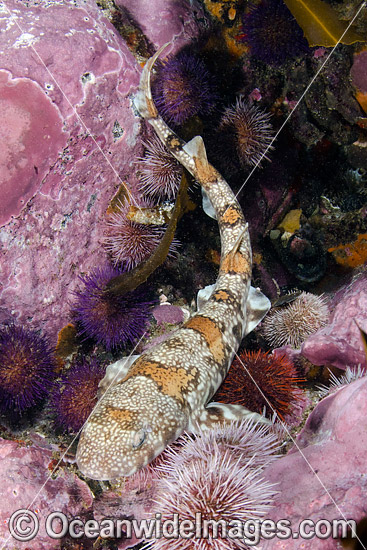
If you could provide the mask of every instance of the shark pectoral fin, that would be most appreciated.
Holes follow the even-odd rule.
[[[246,325],[244,330],[243,337],[250,333],[262,320],[271,307],[271,302],[259,289],[251,286],[250,289],[246,305],[247,315]],[[200,311],[209,299],[215,289],[215,284],[211,285],[208,285],[199,291],[197,295],[197,310]]]
[[[189,431],[195,432],[199,430],[211,429],[218,423],[227,424],[236,421],[241,421],[245,419],[252,419],[256,422],[268,425],[272,425],[271,421],[265,417],[255,412],[253,412],[240,405],[217,403],[219,402],[211,402],[206,405],[206,407],[197,412],[190,422]]]
[[[111,364],[107,367],[106,372],[104,378],[100,381],[99,385],[98,394],[98,399],[102,396],[108,388],[117,384],[124,379],[133,363],[141,356],[139,355],[130,355],[132,356],[125,357]]]
[[[247,314],[247,319],[245,328],[243,336],[249,334],[262,320],[271,307],[271,303],[269,299],[257,288],[251,286],[248,297],[246,306]]]
[[[208,285],[198,291],[197,296],[197,311],[200,311],[204,306],[207,302],[211,296],[214,290],[216,285],[212,284],[213,285]]]

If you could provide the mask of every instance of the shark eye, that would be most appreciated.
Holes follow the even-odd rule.
[[[133,449],[139,449],[143,444],[146,438],[147,431],[145,430],[147,429],[142,429],[135,433],[135,434],[133,437],[132,445]]]

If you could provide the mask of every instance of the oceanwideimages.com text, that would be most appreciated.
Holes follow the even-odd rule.
[[[262,540],[267,540],[275,538],[286,540],[291,538],[308,540],[313,538],[322,539],[356,536],[356,522],[352,520],[337,519],[332,521],[321,519],[316,522],[310,519],[304,519],[295,530],[292,529],[291,522],[285,518],[275,522],[269,519],[261,520],[256,519],[243,522],[235,520],[230,521],[203,519],[200,513],[195,514],[195,519],[180,519],[179,514],[174,514],[172,519],[163,520],[161,514],[156,513],[154,518],[139,521],[134,519],[130,520],[104,519],[97,521],[93,519],[85,520],[78,518],[69,519],[64,513],[55,511],[47,516],[44,521],[44,530],[51,539],[60,539],[67,536],[77,539],[83,537],[91,538],[116,539],[123,537],[149,540],[162,538],[171,539],[199,539],[203,538],[212,539],[241,539],[249,545],[256,545]],[[11,536],[18,541],[29,541],[36,538],[40,528],[40,519],[36,513],[26,509],[13,512],[8,525]]]

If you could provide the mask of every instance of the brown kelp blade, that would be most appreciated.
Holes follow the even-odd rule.
[[[332,7],[321,0],[283,0],[302,29],[308,42],[311,47],[316,46],[332,47],[340,42],[344,44],[351,44],[366,40],[351,29],[345,33],[348,26],[348,22],[340,20]]]

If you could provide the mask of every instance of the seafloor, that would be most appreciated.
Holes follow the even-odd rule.
[[[126,538],[126,531],[101,533],[96,522],[153,518],[193,520],[199,512],[205,519],[243,522],[287,519],[296,536],[263,536],[253,544],[248,540],[217,535],[150,539],[152,550],[263,548],[267,550],[366,548],[367,496],[367,360],[367,64],[367,7],[358,0],[0,0],[0,457],[0,548],[5,550],[120,549],[144,545],[142,537]],[[197,292],[216,282],[221,246],[218,226],[197,184],[162,145],[133,103],[145,62],[167,42],[152,78],[153,97],[162,118],[185,142],[202,135],[210,163],[222,174],[238,198],[249,226],[253,258],[251,283],[268,297],[272,307],[262,322],[240,342],[237,356],[213,400],[239,404],[272,420],[269,428],[247,423],[182,438],[144,470],[128,479],[92,480],[79,471],[75,459],[78,436],[97,400],[98,386],[109,364],[161,342],[197,310]],[[329,530],[332,520],[352,520],[348,530]],[[45,522],[53,512],[64,515],[63,526],[58,515],[53,524]],[[74,517],[80,523],[57,536]],[[297,535],[303,520],[309,521],[303,537]],[[28,535],[36,522],[40,531]],[[54,525],[54,538],[46,530]]]

